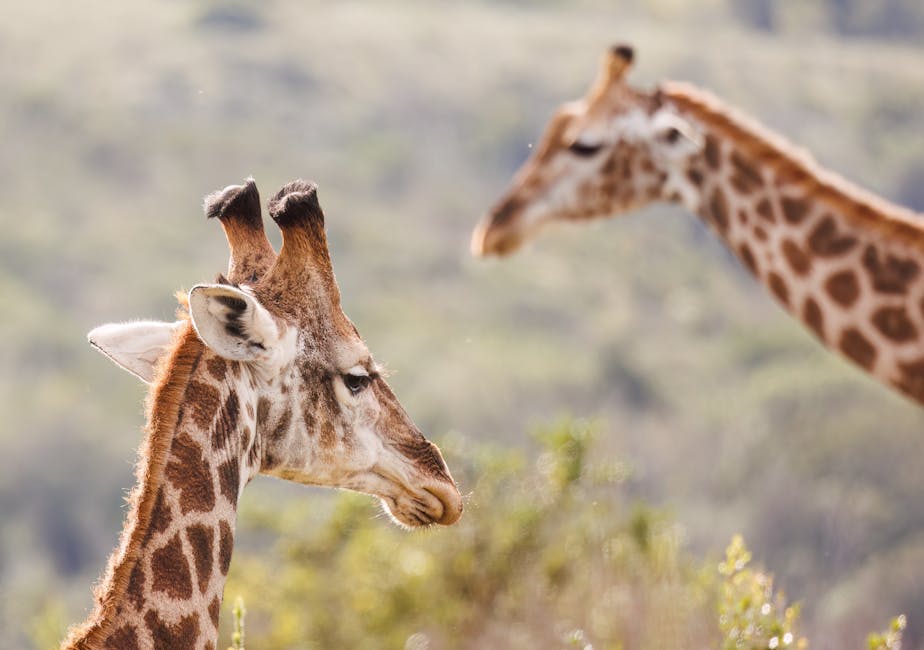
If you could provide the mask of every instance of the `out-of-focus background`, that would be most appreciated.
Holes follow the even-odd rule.
[[[585,92],[604,48],[619,40],[636,45],[638,85],[673,77],[701,84],[813,152],[822,163],[892,200],[924,211],[924,7],[919,0],[702,0],[444,2],[152,1],[8,3],[0,29],[0,333],[0,647],[49,647],[91,607],[90,588],[118,537],[142,422],[143,385],[89,349],[83,334],[102,321],[173,317],[173,290],[211,279],[226,265],[227,249],[218,225],[202,217],[202,196],[253,173],[265,197],[299,175],[318,182],[345,307],[378,358],[395,371],[389,381],[419,426],[440,443],[469,501],[458,527],[411,534],[392,528],[369,499],[257,479],[245,495],[221,628],[227,641],[234,597],[245,597],[248,643],[252,648],[636,648],[715,647],[731,638],[719,564],[734,533],[742,532],[755,560],[802,610],[799,631],[816,648],[863,647],[867,633],[906,613],[905,648],[924,648],[924,412],[827,352],[777,307],[699,223],[679,208],[665,206],[588,227],[559,229],[509,261],[475,261],[467,254],[470,229],[505,186],[557,104]]]

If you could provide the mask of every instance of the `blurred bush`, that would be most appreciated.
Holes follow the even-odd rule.
[[[414,532],[401,531],[376,519],[368,497],[346,494],[337,499],[331,512],[318,516],[305,507],[250,503],[243,511],[239,524],[245,536],[258,536],[261,529],[272,528],[272,552],[237,551],[226,591],[229,599],[241,594],[248,605],[247,642],[258,648],[530,648],[563,647],[580,638],[582,647],[644,649],[716,646],[717,636],[713,613],[716,579],[683,551],[683,531],[662,514],[627,499],[622,486],[629,469],[595,453],[596,425],[582,421],[564,420],[536,431],[539,459],[531,463],[524,452],[457,439],[447,447],[462,484],[473,487],[462,522],[451,528]]]

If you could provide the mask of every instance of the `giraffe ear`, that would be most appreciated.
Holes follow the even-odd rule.
[[[190,290],[189,301],[191,320],[201,340],[218,355],[233,361],[269,361],[279,352],[280,335],[277,323],[267,310],[251,294],[232,286],[221,284],[208,285],[197,285]]]
[[[177,329],[182,324],[180,321],[172,323],[156,321],[138,321],[134,322],[105,324],[95,328],[88,333],[87,337],[90,344],[118,365],[146,383],[153,381],[154,367],[166,351],[172,340]]]

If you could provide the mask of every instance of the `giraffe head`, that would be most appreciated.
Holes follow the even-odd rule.
[[[702,149],[702,140],[696,128],[666,105],[658,92],[648,93],[637,90],[626,83],[625,78],[633,59],[633,49],[619,44],[605,53],[597,78],[583,99],[564,104],[556,112],[530,157],[517,173],[506,193],[481,221],[473,234],[471,245],[474,255],[506,255],[531,239],[545,226],[555,222],[584,220],[617,215],[658,200],[695,201],[693,189],[685,174],[690,159]]]
[[[233,385],[237,412],[252,412],[254,428],[245,442],[249,466],[241,468],[241,487],[253,474],[263,473],[305,484],[349,489],[378,496],[394,519],[402,525],[453,524],[462,513],[461,497],[437,447],[423,436],[396,399],[355,327],[343,312],[327,246],[323,215],[314,185],[300,180],[287,185],[270,202],[270,214],[282,230],[283,242],[278,258],[263,233],[257,190],[250,180],[243,186],[232,186],[206,199],[206,214],[219,217],[231,246],[230,279],[253,284],[235,284],[227,280],[194,286],[188,295],[189,320],[207,349],[209,373]],[[90,333],[91,342],[122,366],[150,382],[154,368],[177,324],[147,323],[103,326]]]

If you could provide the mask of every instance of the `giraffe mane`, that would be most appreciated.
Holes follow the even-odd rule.
[[[899,238],[907,244],[924,250],[924,216],[897,205],[858,186],[839,175],[824,168],[806,150],[796,146],[740,111],[730,106],[709,92],[688,83],[669,81],[660,86],[663,96],[702,123],[734,141],[736,147],[761,166],[772,168],[782,183],[796,185],[838,210],[847,219],[865,227],[878,229],[885,237]]]
[[[183,299],[178,314],[185,322],[176,335],[171,349],[158,364],[146,403],[146,434],[138,452],[135,486],[128,500],[129,508],[118,546],[110,556],[106,570],[94,590],[96,605],[94,611],[82,625],[72,627],[62,648],[98,648],[105,640],[118,603],[124,597],[143,542],[149,528],[158,490],[164,479],[165,467],[181,414],[181,407],[189,380],[205,348],[184,312]]]

